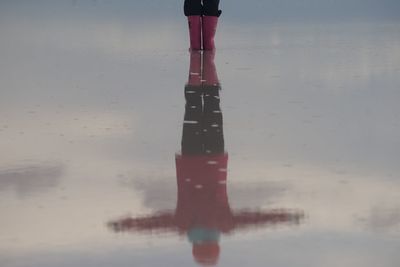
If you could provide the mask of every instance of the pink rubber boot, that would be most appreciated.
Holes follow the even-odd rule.
[[[214,38],[216,33],[218,21],[218,17],[216,16],[203,16],[203,22],[202,20],[203,29],[202,27],[203,41],[203,49],[206,50],[214,50],[215,48]]]
[[[201,16],[196,16],[188,16],[189,33],[190,39],[190,50],[201,50],[201,36],[202,20]]]

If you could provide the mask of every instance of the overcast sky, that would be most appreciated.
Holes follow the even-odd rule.
[[[400,20],[400,1],[396,0],[266,0],[262,1],[256,0],[221,0],[221,7],[223,11],[223,16],[228,20],[236,20],[246,22],[250,21],[269,20],[273,21],[288,20],[352,20],[377,20]],[[144,18],[150,19],[167,18],[175,19],[182,15],[182,8],[183,0],[149,0],[143,1],[121,0],[72,0],[58,1],[42,0],[32,1],[22,0],[20,1],[0,0],[0,15],[11,14],[17,10],[21,12],[20,5],[24,6],[23,12],[34,14],[50,13],[56,15],[62,13],[68,14],[73,11],[79,14],[82,10],[87,17],[87,9],[92,9],[92,15],[104,14],[106,16],[116,16],[127,19]]]

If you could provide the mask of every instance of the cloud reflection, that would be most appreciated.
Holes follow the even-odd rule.
[[[365,220],[368,228],[372,229],[373,231],[382,232],[396,232],[400,233],[400,207],[392,207],[390,208],[383,205],[381,206],[372,208],[369,216]]]
[[[63,174],[64,169],[62,165],[54,164],[41,165],[37,165],[31,164],[33,165],[19,166],[21,167],[9,168],[0,170],[0,191],[4,191],[10,188],[14,190],[18,196],[24,197],[31,194],[40,192],[45,191],[58,185],[60,178]]]

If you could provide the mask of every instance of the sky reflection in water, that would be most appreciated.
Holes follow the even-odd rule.
[[[181,17],[170,18],[168,14],[177,14],[181,3],[174,3],[159,17],[162,23],[142,19],[149,8],[130,1],[111,4],[101,1],[40,2],[34,6],[29,2],[3,1],[0,5],[0,58],[0,211],[3,217],[0,232],[0,266],[195,266],[191,242],[206,239],[219,240],[219,266],[397,266],[399,261],[400,201],[399,159],[400,113],[398,102],[400,79],[399,26],[395,16],[388,13],[398,7],[395,2],[381,1],[377,10],[375,2],[369,1],[356,21],[349,19],[324,21],[315,17],[313,21],[302,20],[306,15],[295,16],[296,23],[274,19],[264,19],[258,11],[254,24],[244,14],[234,19],[233,2],[226,4],[218,35],[218,50],[215,60],[222,88],[219,92],[223,121],[224,150],[229,156],[225,175],[204,185],[180,192],[192,192],[180,203],[179,189],[188,177],[179,178],[175,156],[181,145],[185,108],[184,87],[186,83],[190,56],[187,50],[186,25]],[[169,216],[166,224],[175,230],[149,235],[138,230],[116,233],[106,223],[127,219],[128,225],[149,228],[161,214]],[[209,196],[224,196],[204,207],[195,191],[213,187]],[[226,212],[224,216],[204,219],[197,213],[215,211],[215,202]],[[238,221],[258,226],[238,232]],[[224,152],[215,162],[224,165]]]

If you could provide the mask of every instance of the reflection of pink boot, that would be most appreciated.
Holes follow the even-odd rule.
[[[201,50],[201,33],[202,21],[201,16],[196,16],[198,15],[194,16],[188,16],[189,31],[190,41],[190,49],[193,50]]]
[[[203,81],[204,85],[217,86],[219,85],[219,82],[215,65],[214,63],[215,51],[204,51],[203,54]]]
[[[203,16],[203,22],[202,20],[203,29],[202,27],[203,39],[203,49],[206,50],[213,50],[215,49],[214,38],[216,33],[218,21],[218,17],[216,16]]]
[[[200,80],[202,79],[201,74],[201,52],[199,51],[191,51],[190,54],[190,61],[189,74],[188,85],[197,86],[201,85],[202,81]]]

